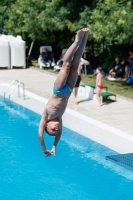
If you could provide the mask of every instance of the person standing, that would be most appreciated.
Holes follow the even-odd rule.
[[[80,61],[77,72],[78,72],[78,75],[76,83],[73,89],[74,102],[72,103],[78,104],[77,99],[78,90],[81,80],[81,74],[82,66],[85,65],[89,65],[90,64],[89,61],[86,60],[82,58],[81,57]]]
[[[98,102],[98,106],[101,106],[101,93],[103,88],[102,79],[103,76],[101,72],[102,72],[102,68],[100,67],[99,66],[96,70],[97,74],[96,81],[96,93]]]

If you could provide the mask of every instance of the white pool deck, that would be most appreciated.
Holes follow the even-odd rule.
[[[133,108],[133,102],[119,97],[117,97],[117,102],[106,104],[100,108],[96,106],[93,101],[84,101],[84,97],[79,97],[80,102],[77,106],[72,103],[73,97],[72,99],[72,95],[69,100],[68,106],[65,113],[63,117],[63,125],[103,145],[110,148],[115,151],[121,153],[129,153],[133,152],[133,122],[132,124],[133,114],[132,110]],[[18,98],[15,93],[11,98],[11,100],[20,104],[27,108],[28,108],[39,114],[42,114],[45,104],[46,106],[47,101],[52,94],[53,83],[54,83],[56,76],[50,73],[32,67],[28,69],[17,69],[9,70],[5,69],[0,71],[0,95],[3,95],[5,89],[12,81],[16,79],[25,83],[26,93],[26,100],[23,100],[23,98]]]

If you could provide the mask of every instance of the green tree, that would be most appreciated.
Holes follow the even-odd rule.
[[[71,42],[72,34],[73,31],[74,33],[77,29],[78,31],[78,26],[72,26],[72,24],[77,24],[80,19],[80,14],[84,9],[85,5],[87,6],[91,4],[92,1],[84,0],[80,3],[79,0],[46,0],[18,0],[8,8],[8,20],[4,23],[6,24],[5,26],[11,34],[15,34],[13,35],[19,34],[23,35],[23,37],[32,39],[33,40],[42,40],[45,42],[49,41],[50,42],[57,42],[60,46],[67,45]]]
[[[24,36],[25,37],[29,37],[33,40],[35,40],[35,38],[40,38],[42,37],[42,33],[38,20],[38,15],[39,15],[41,10],[45,9],[45,1],[43,0],[42,1],[36,0],[18,0],[8,8],[8,19],[6,22],[5,26],[10,33],[14,35],[20,34]]]
[[[7,11],[10,5],[14,3],[16,0],[9,0],[11,1],[5,0],[1,0],[0,3],[0,28],[4,28],[5,22],[7,19]]]
[[[91,29],[93,38],[97,41],[101,41],[104,37],[107,41],[107,42],[112,43],[112,42],[121,43],[125,41],[133,42],[133,13],[132,2],[128,0],[126,1],[122,0],[116,1],[118,0],[105,0],[103,1],[99,1],[97,4],[96,8],[92,11],[91,22]]]

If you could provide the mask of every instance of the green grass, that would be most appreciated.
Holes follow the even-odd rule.
[[[112,92],[113,93],[118,94],[125,97],[130,98],[132,98],[133,100],[133,85],[129,86],[124,82],[123,82],[121,78],[118,78],[114,81],[110,81],[105,78],[103,78],[103,82],[104,86],[107,86],[108,87],[108,91]],[[82,75],[82,83],[87,84],[87,83],[89,84],[90,83],[95,84],[96,78],[96,76],[92,74],[87,75],[83,74]],[[41,68],[44,70],[51,72],[55,74],[58,74],[59,71],[55,71],[51,68]],[[32,66],[39,68],[39,64],[38,66],[37,62],[32,62]]]

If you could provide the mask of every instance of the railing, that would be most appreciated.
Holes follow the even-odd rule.
[[[19,82],[18,80],[14,80],[6,89],[4,92],[4,99],[5,101],[6,93],[11,87],[14,83],[17,83],[17,85],[15,85],[15,86],[11,91],[9,94],[8,98],[9,100],[9,104],[10,106],[10,101],[12,93],[18,88],[18,97],[20,97],[20,87],[22,84],[23,92],[23,97],[25,101],[25,87],[23,82]]]
[[[5,98],[6,93],[16,81],[18,83],[20,82],[18,80],[14,80],[6,89],[4,92],[4,100]],[[19,87],[18,90],[18,96],[20,96],[19,91]]]

